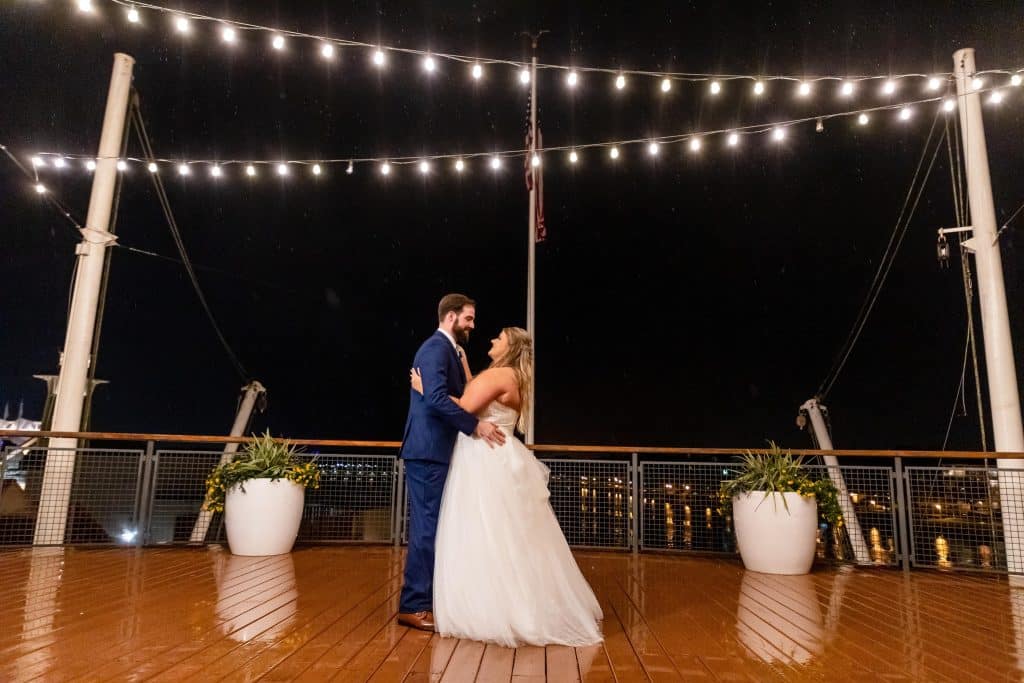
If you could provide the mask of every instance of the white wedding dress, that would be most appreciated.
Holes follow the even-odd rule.
[[[594,594],[575,562],[549,501],[548,470],[513,434],[518,411],[493,401],[480,418],[500,425],[507,435],[504,446],[491,448],[485,441],[459,434],[452,457],[440,511],[436,542],[434,585],[434,613],[436,629],[441,635],[499,644],[508,647],[554,644],[580,646],[601,642],[600,620],[604,617]]]

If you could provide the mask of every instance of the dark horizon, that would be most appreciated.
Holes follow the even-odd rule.
[[[585,152],[575,170],[557,153],[544,161],[548,240],[537,247],[538,442],[758,448],[769,438],[796,449],[811,443],[793,424],[800,404],[814,394],[847,336],[892,230],[932,122],[934,108],[920,107],[910,123],[879,113],[866,128],[847,118],[802,125],[780,146],[752,137],[735,153],[710,143],[699,156],[666,145],[654,164],[638,145],[614,165],[599,151]],[[503,326],[525,324],[527,203],[520,160],[510,160],[496,177],[478,161],[462,179],[444,171],[425,181],[409,166],[383,180],[372,166],[330,166],[316,182],[306,174],[247,182],[237,169],[219,185],[199,173],[184,181],[165,169],[163,177],[186,245],[199,276],[214,313],[249,374],[269,387],[269,409],[251,427],[293,437],[398,440],[405,420],[408,366],[419,343],[436,329],[436,301],[447,291],[461,291],[478,300],[477,328],[467,348],[474,368],[483,366],[489,339]],[[249,34],[228,51],[207,25],[183,42],[162,15],[143,11],[146,26],[134,29],[111,3],[94,1],[102,17],[80,17],[68,4],[15,3],[0,10],[0,80],[9,102],[0,139],[24,164],[35,151],[95,153],[113,52],[135,56],[135,84],[156,154],[169,158],[333,158],[450,153],[522,147],[527,98],[506,69],[493,67],[481,87],[447,63],[428,84],[413,57],[394,56],[383,74],[373,70],[364,51],[349,48],[328,68],[307,44],[294,40],[283,57]],[[798,4],[667,8],[608,2],[565,5],[494,3],[352,3],[343,17],[331,3],[219,3],[189,0],[183,10],[397,46],[523,60],[529,53],[518,31],[548,27],[539,52],[541,61],[668,71],[783,74],[947,73],[956,48],[975,47],[979,69],[1024,67],[1024,11],[1018,3],[881,4],[825,9]],[[872,317],[828,399],[836,448],[940,448],[964,361],[965,310],[955,239],[949,270],[935,263],[935,230],[955,223],[949,165],[943,147]],[[227,434],[242,381],[219,345],[179,264],[115,249],[96,376],[112,383],[97,390],[91,427],[104,431]],[[0,165],[0,218],[8,229],[0,402],[25,399],[27,417],[41,413],[45,388],[32,374],[56,373],[77,236],[6,158]],[[808,104],[798,104],[780,84],[756,103],[738,83],[711,101],[700,84],[677,84],[666,98],[643,80],[616,96],[608,78],[586,75],[573,96],[554,72],[539,78],[540,121],[547,146],[708,130],[876,106],[883,98],[866,90],[847,106],[824,83]],[[997,221],[1001,226],[1023,202],[1024,87],[984,112]],[[122,244],[177,257],[145,170],[135,166],[125,177],[116,228]],[[1024,217],[1018,217],[1000,238],[1019,380],[1024,374]],[[70,170],[45,176],[57,196],[83,221],[91,188],[88,173]],[[966,415],[953,420],[949,448],[980,449],[971,365],[967,365]],[[909,86],[895,101],[920,98]]]

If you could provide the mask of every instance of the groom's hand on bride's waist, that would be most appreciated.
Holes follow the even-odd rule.
[[[506,438],[504,433],[496,424],[489,422],[479,421],[474,432],[475,437],[483,438],[491,447],[500,446],[504,444]]]

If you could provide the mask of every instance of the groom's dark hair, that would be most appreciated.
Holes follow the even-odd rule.
[[[466,306],[475,306],[475,301],[464,295],[456,293],[451,293],[444,296],[440,301],[438,307],[438,321],[442,323],[449,312],[461,313],[462,309]]]

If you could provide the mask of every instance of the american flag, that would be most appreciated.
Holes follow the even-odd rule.
[[[533,167],[532,162],[533,154],[527,153],[525,161],[525,180],[527,189],[531,190],[536,182],[536,242],[543,242],[546,237],[546,228],[544,215],[543,182],[542,166]],[[532,132],[528,116],[527,121],[526,148],[532,150]],[[541,129],[537,125],[537,149],[543,149]]]

